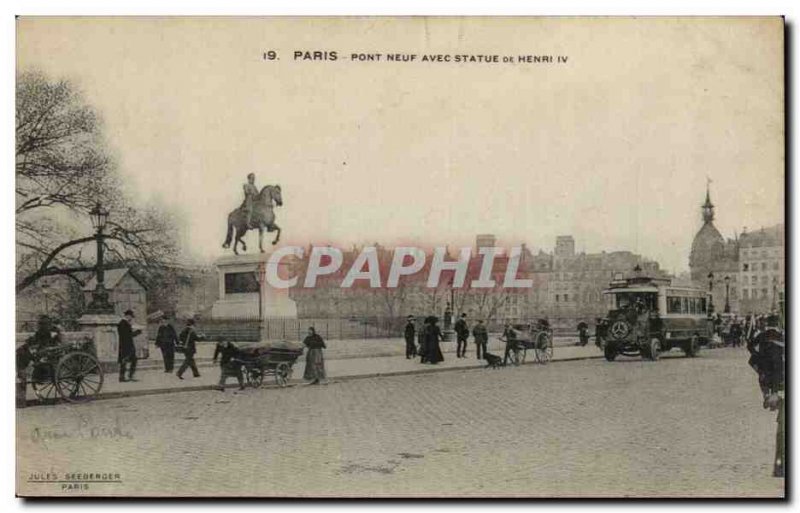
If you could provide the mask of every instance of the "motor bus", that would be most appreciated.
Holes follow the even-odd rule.
[[[679,347],[689,358],[697,356],[701,347],[708,344],[713,337],[712,303],[710,293],[697,288],[684,286],[673,286],[670,279],[639,276],[631,278],[623,278],[618,276],[603,293],[608,302],[608,316],[599,320],[596,331],[597,345],[601,347],[607,360],[612,361],[619,355],[640,356],[644,359],[657,360],[660,354]]]

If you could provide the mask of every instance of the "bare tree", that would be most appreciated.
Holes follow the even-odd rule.
[[[95,204],[101,203],[112,212],[105,231],[105,241],[109,267],[127,265],[146,270],[173,260],[177,253],[174,221],[163,211],[153,208],[141,208],[130,203],[115,172],[113,163],[103,145],[98,116],[69,81],[52,81],[39,72],[26,72],[17,76],[16,113],[16,228],[17,268],[16,291],[21,292],[43,277],[65,275],[79,282],[82,273],[94,270],[94,237],[87,226],[88,214]]]
[[[473,289],[468,296],[467,302],[474,310],[474,317],[484,319],[488,325],[493,320],[494,320],[500,309],[509,301],[510,293],[507,289],[499,288],[486,288],[484,289]]]

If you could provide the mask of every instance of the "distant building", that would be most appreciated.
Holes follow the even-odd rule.
[[[496,247],[496,237],[491,234],[481,234],[476,236],[476,249],[491,247]]]
[[[714,224],[714,206],[711,202],[709,189],[707,189],[706,201],[701,208],[703,225],[694,237],[689,258],[689,264],[692,283],[696,286],[712,291],[713,304],[715,312],[722,312],[727,298],[730,304],[731,312],[739,310],[739,240],[735,238],[725,240]]]
[[[631,275],[636,265],[646,274],[656,277],[668,277],[660,268],[659,264],[629,251],[620,251],[593,253],[575,253],[575,240],[570,236],[559,236],[556,240],[556,247],[552,255],[541,252],[534,259],[534,283],[538,284],[538,290],[532,290],[531,312],[534,316],[543,315],[568,318],[591,318],[601,316],[607,313],[608,307],[602,292],[617,274]]]
[[[785,241],[784,236],[785,228],[783,223],[756,231],[742,234],[739,239],[739,292],[740,302],[739,309],[742,313],[763,312],[780,308],[780,302],[783,296],[785,288]]]
[[[451,290],[446,272],[439,288],[428,288],[426,284],[431,258],[429,254],[423,269],[401,282],[397,289],[371,289],[367,287],[341,288],[339,284],[359,253],[359,247],[344,252],[342,267],[333,274],[319,277],[315,289],[298,287],[290,290],[291,297],[297,302],[298,317],[350,317],[424,315],[442,315],[447,303],[452,301],[455,313],[465,312],[472,318],[510,319],[523,320],[544,317],[572,319],[597,317],[606,313],[607,307],[602,292],[617,273],[630,275],[638,264],[649,275],[664,277],[658,263],[628,251],[619,251],[588,254],[575,254],[575,242],[573,236],[558,236],[555,251],[532,253],[523,243],[517,278],[533,280],[532,288],[504,289],[502,284],[509,261],[508,253],[501,252],[495,257],[492,275],[498,287],[490,289],[474,289],[467,287]],[[483,260],[475,251],[469,264],[466,283],[478,277]],[[392,260],[393,250],[376,245],[381,268],[385,272]],[[476,249],[491,246],[497,242],[493,235],[482,234],[476,237]],[[303,281],[304,262],[298,262],[299,282]]]

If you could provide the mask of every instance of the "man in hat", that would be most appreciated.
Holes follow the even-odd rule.
[[[506,342],[504,354],[503,363],[505,365],[507,364],[511,351],[516,349],[517,344],[517,334],[512,325],[510,321],[506,321],[504,331],[501,339]]]
[[[159,317],[159,326],[156,338],[155,345],[161,349],[164,365],[164,372],[169,373],[173,371],[174,367],[175,347],[177,339],[177,334],[175,329],[169,321],[167,314]]]
[[[215,364],[220,357],[220,379],[216,389],[224,392],[226,382],[228,377],[236,377],[239,384],[239,390],[245,389],[242,371],[243,356],[240,350],[232,343],[226,339],[222,339],[217,345],[213,357],[213,361]]]
[[[136,349],[134,342],[134,337],[140,334],[141,330],[134,330],[132,326],[132,322],[134,318],[134,313],[131,309],[124,311],[124,316],[117,325],[119,346],[118,351],[119,377],[119,382],[133,381],[137,363]],[[126,381],[125,375],[126,367],[128,370],[128,377]]]
[[[416,333],[416,328],[414,322],[414,315],[407,315],[407,322],[404,329],[404,336],[406,344],[406,359],[410,359],[416,356],[417,354],[416,346],[414,341]]]
[[[469,328],[466,321],[467,314],[462,312],[454,327],[454,331],[456,332],[457,346],[457,358],[466,358],[466,353],[467,342],[469,335]]]
[[[778,412],[777,417],[776,449],[773,473],[773,477],[784,477],[785,459],[785,415],[784,411],[785,395],[784,360],[785,341],[783,332],[779,329],[780,323],[779,317],[773,314],[766,317],[764,330],[757,334],[753,342],[748,347],[751,353],[750,364],[758,374],[759,384],[763,397],[763,407]]]
[[[488,332],[484,324],[482,319],[478,319],[477,322],[472,331],[477,351],[477,359],[485,358],[488,340]]]
[[[203,340],[203,337],[197,333],[194,327],[195,323],[194,319],[189,318],[186,322],[186,326],[179,335],[179,344],[183,351],[185,358],[182,364],[176,374],[179,379],[183,379],[183,373],[189,368],[191,368],[194,378],[200,377],[194,358],[196,351],[196,341]]]
[[[249,228],[252,222],[255,201],[259,193],[259,192],[255,184],[255,177],[254,173],[249,173],[247,177],[247,182],[243,185],[244,197],[245,195],[244,205],[247,215],[247,225]]]

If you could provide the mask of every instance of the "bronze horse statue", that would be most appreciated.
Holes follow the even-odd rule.
[[[234,253],[238,254],[237,247],[240,242],[243,250],[247,250],[246,244],[242,238],[250,229],[259,229],[259,249],[263,254],[263,236],[265,228],[268,232],[277,232],[272,244],[274,245],[279,241],[281,230],[275,222],[275,215],[273,209],[273,201],[278,207],[283,205],[280,185],[268,185],[263,187],[254,200],[250,226],[247,225],[247,210],[245,204],[229,213],[226,238],[222,247],[228,249],[232,240],[234,241],[233,248]]]

